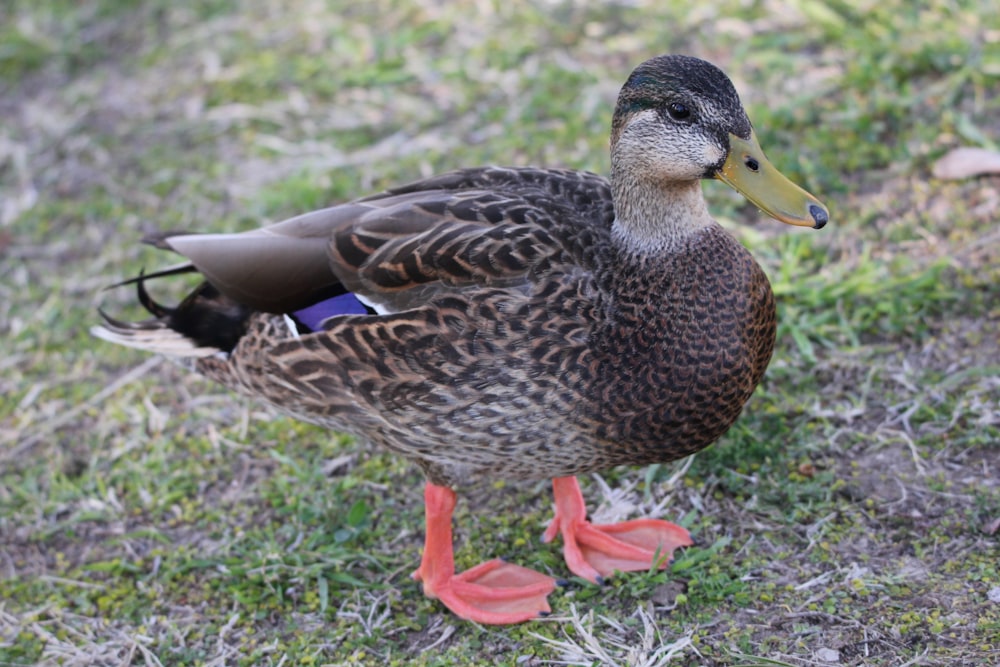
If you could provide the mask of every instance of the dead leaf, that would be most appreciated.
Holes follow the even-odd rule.
[[[959,180],[985,174],[1000,174],[1000,152],[974,147],[960,147],[950,151],[940,158],[932,167],[932,175],[937,179]]]
[[[990,521],[986,522],[983,526],[983,532],[988,535],[993,535],[997,533],[1000,528],[1000,516]]]

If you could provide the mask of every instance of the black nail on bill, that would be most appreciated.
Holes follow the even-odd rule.
[[[822,229],[827,223],[829,218],[827,212],[819,206],[815,204],[809,204],[809,212],[814,221],[814,229]]]

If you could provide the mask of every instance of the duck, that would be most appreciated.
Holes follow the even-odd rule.
[[[103,312],[93,334],[107,341],[173,357],[194,371],[296,418],[379,445],[418,464],[426,479],[424,549],[413,579],[458,617],[483,624],[515,624],[551,613],[548,599],[559,578],[496,558],[459,573],[455,570],[452,527],[457,489],[500,480],[552,480],[555,513],[542,541],[561,539],[567,569],[598,584],[613,573],[666,567],[675,550],[693,544],[689,530],[660,518],[640,518],[613,524],[592,524],[576,477],[589,472],[674,461],[711,445],[733,424],[764,375],[776,343],[776,309],[769,280],[747,249],[710,215],[700,182],[720,179],[778,222],[819,229],[829,221],[829,210],[815,197],[790,181],[767,160],[733,84],[714,64],[686,55],[660,55],[638,65],[621,88],[610,125],[610,178],[571,169],[491,166],[456,170],[241,233],[159,232],[143,241],[183,257],[182,263],[111,286],[133,285],[149,319],[126,322]],[[150,296],[145,282],[186,273],[200,273],[201,283],[175,306],[162,305]]]

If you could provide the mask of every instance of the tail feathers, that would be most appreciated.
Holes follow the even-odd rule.
[[[224,295],[208,282],[203,282],[175,307],[164,306],[153,299],[144,287],[147,279],[197,271],[190,264],[183,264],[148,275],[143,274],[112,286],[136,285],[138,301],[154,318],[138,322],[122,322],[100,311],[104,324],[91,330],[95,336],[118,344],[172,355],[189,357],[208,356],[217,352],[230,353],[245,333],[252,310]]]
[[[183,334],[173,330],[164,321],[153,319],[137,322],[124,322],[113,318],[102,311],[100,313],[104,321],[102,325],[92,327],[90,331],[94,336],[110,342],[125,346],[174,357],[202,358],[217,355],[227,355],[224,351],[217,347],[200,345]]]

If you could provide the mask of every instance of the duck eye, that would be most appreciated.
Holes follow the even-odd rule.
[[[667,110],[671,118],[679,121],[688,119],[691,115],[690,109],[683,103],[674,102],[667,105]]]

